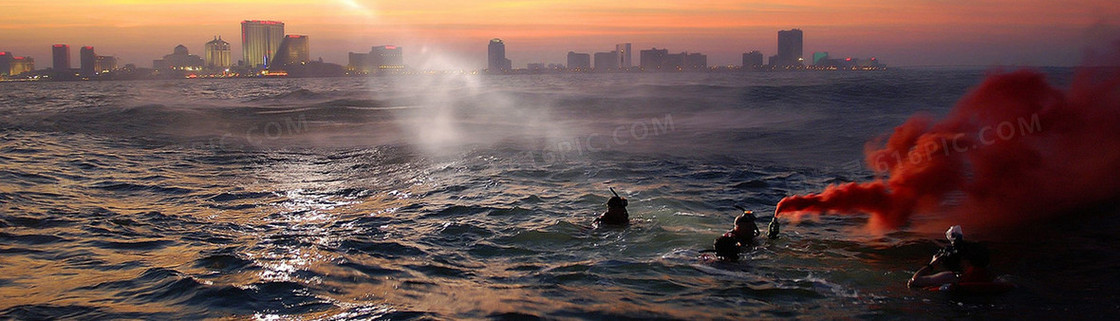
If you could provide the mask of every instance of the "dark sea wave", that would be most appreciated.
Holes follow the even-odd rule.
[[[862,162],[862,145],[919,112],[942,115],[986,73],[982,70],[896,70],[860,73],[646,74],[386,77],[366,79],[195,80],[147,82],[17,83],[0,87],[0,319],[138,319],[259,318],[428,320],[433,319],[903,319],[1104,318],[1120,309],[1115,303],[1115,219],[1105,216],[1064,228],[1080,234],[1054,242],[993,241],[997,271],[1022,285],[1015,292],[995,297],[963,298],[906,289],[905,281],[940,245],[937,234],[904,230],[880,235],[860,232],[866,216],[826,216],[783,227],[783,236],[750,249],[740,263],[705,263],[699,253],[730,227],[738,205],[755,210],[764,228],[776,203],[785,196],[819,190],[825,185],[873,179]],[[610,186],[629,199],[632,225],[624,229],[591,229],[589,225],[608,198]],[[1067,82],[1069,70],[1048,70],[1058,83]]]

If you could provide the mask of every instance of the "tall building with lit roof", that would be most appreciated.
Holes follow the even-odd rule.
[[[92,46],[84,46],[80,48],[80,67],[81,73],[86,75],[90,75],[96,72],[97,55],[96,55]]]
[[[65,44],[56,44],[52,46],[52,54],[53,62],[52,67],[56,72],[63,71],[68,71],[71,69],[70,56],[70,47]]]
[[[242,35],[242,41],[243,61],[247,66],[257,68],[265,68],[272,59],[284,38],[284,23],[276,21],[246,20],[241,23]]]

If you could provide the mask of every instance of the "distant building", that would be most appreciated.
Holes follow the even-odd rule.
[[[661,70],[665,63],[666,57],[668,53],[667,49],[663,49],[651,48],[653,49],[640,51],[640,67],[646,71],[654,71]]]
[[[402,48],[394,45],[383,45],[381,46],[375,46],[371,48],[370,56],[373,60],[373,66],[375,66],[378,71],[387,71],[402,70],[406,67],[403,62],[403,57]]]
[[[825,57],[816,64],[815,67],[821,67],[835,69],[850,69],[854,70],[861,69],[877,69],[886,67],[874,57],[867,60],[863,60],[856,58],[849,57],[832,59],[834,58]]]
[[[685,69],[694,70],[702,70],[707,69],[707,56],[703,54],[699,53],[693,53],[689,54],[685,53],[684,66]]]
[[[92,46],[84,46],[80,48],[80,69],[82,74],[87,75],[91,75],[95,73],[95,65],[97,61],[97,57]]]
[[[620,44],[616,44],[616,51],[619,59],[618,68],[623,69],[628,69],[633,66],[632,62],[632,58],[631,43],[622,43]]]
[[[790,30],[782,30],[778,32],[778,43],[777,66],[799,66],[803,65],[803,32],[799,29],[792,29]]]
[[[216,36],[213,40],[206,43],[204,49],[204,60],[206,68],[215,69],[224,69],[228,68],[232,65],[231,60],[231,52],[230,45],[227,41],[222,40],[220,36]]]
[[[745,68],[753,68],[758,67],[764,65],[763,61],[764,59],[763,54],[759,51],[750,51],[752,52],[742,54],[742,66]]]
[[[117,60],[115,57],[107,56],[100,56],[95,53],[94,47],[90,46],[84,46],[80,48],[80,73],[85,76],[90,76],[115,70],[117,66]]]
[[[618,58],[619,56],[617,51],[613,51],[609,52],[599,52],[594,54],[594,62],[596,71],[611,71],[619,69],[619,64],[620,60]]]
[[[242,42],[243,60],[246,65],[253,68],[266,68],[268,63],[270,62],[284,39],[284,23],[276,21],[245,20],[241,23],[242,31]]]
[[[571,51],[567,54],[567,70],[584,71],[589,71],[591,67],[591,58],[590,54],[586,53],[578,53]]]
[[[189,54],[188,48],[180,44],[174,48],[173,54],[165,55],[163,59],[155,60],[153,62],[153,68],[159,70],[185,70],[192,71],[201,70],[205,63],[203,59],[196,55]]]
[[[813,55],[812,61],[812,65],[817,66],[815,65],[820,65],[822,61],[828,59],[829,57],[829,53],[827,52],[814,52]]]
[[[29,57],[23,57],[15,56],[10,52],[0,52],[0,76],[15,76],[34,70],[34,60]]]
[[[268,65],[268,69],[278,68],[282,68],[286,66],[298,64],[305,64],[310,62],[310,49],[308,36],[304,35],[287,35],[281,42],[274,55],[275,55]]]
[[[547,65],[546,63],[531,63],[527,64],[527,69],[531,71],[544,71],[548,70]]]
[[[71,69],[70,59],[70,55],[69,46],[65,44],[56,44],[52,46],[52,54],[53,62],[52,67],[56,72],[67,71]]]
[[[363,73],[368,73],[372,71],[372,64],[370,61],[370,53],[363,53],[349,52],[347,70]]]
[[[370,53],[361,53],[349,52],[349,62],[347,69],[354,72],[364,73],[381,72],[398,71],[404,69],[402,48],[394,45],[384,45],[380,46],[372,46]]]
[[[506,58],[505,47],[504,43],[500,38],[495,38],[490,40],[488,47],[488,70],[491,72],[503,72],[512,70],[512,62]]]
[[[676,71],[684,69],[687,53],[681,53],[677,54],[666,54],[661,67],[661,71]]]
[[[645,50],[641,51],[641,66],[643,70],[650,71],[673,71],[696,70],[707,69],[707,56],[700,53],[691,53],[683,52],[675,54],[668,54],[666,49],[659,50],[653,49],[651,50]]]
[[[95,73],[102,73],[109,72],[113,71],[117,69],[118,60],[114,57],[110,56],[96,56],[94,67]]]
[[[15,56],[11,58],[10,66],[8,75],[15,76],[35,70],[34,59],[30,57]]]
[[[662,70],[679,71],[686,69],[686,64],[688,53],[686,52],[682,52],[675,54],[667,54],[665,64]]]
[[[6,76],[11,75],[11,65],[14,59],[14,55],[11,54],[11,52],[0,52],[0,76]]]

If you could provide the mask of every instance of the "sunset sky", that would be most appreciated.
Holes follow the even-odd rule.
[[[0,3],[0,51],[36,58],[36,68],[50,68],[50,44],[69,43],[75,65],[78,46],[93,45],[99,55],[116,55],[121,62],[147,67],[181,43],[200,55],[204,43],[219,35],[233,45],[233,60],[241,59],[240,20],[273,20],[285,22],[285,33],[309,35],[313,58],[346,65],[347,52],[367,52],[371,46],[389,44],[403,46],[406,64],[421,68],[483,68],[488,38],[503,38],[515,67],[524,67],[527,62],[564,63],[567,51],[587,52],[610,51],[615,43],[633,42],[633,49],[668,48],[670,52],[700,52],[709,55],[709,65],[739,64],[742,52],[759,49],[767,56],[775,54],[777,30],[799,28],[805,32],[805,55],[826,50],[834,56],[875,57],[892,66],[939,65],[1077,65],[1086,46],[1106,40],[1115,40],[1120,7],[1115,0],[976,0],[720,1],[613,1],[591,0],[547,1],[382,1],[348,0],[297,1],[287,0],[147,0],[5,0]]]

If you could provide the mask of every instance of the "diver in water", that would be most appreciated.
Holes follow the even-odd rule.
[[[751,246],[756,244],[755,240],[761,233],[756,224],[755,223],[756,218],[752,211],[736,206],[736,207],[744,212],[734,220],[734,228],[727,233],[735,238],[735,240],[739,242],[741,246]]]
[[[608,210],[596,219],[593,223],[600,224],[622,226],[628,225],[629,221],[629,216],[626,207],[628,205],[628,201],[624,198],[620,197],[611,187],[610,190],[614,196],[607,201]]]
[[[777,213],[776,212],[768,226],[768,230],[767,237],[768,238],[773,240],[779,237],[780,228],[780,224],[777,217]]]
[[[738,261],[739,257],[739,253],[741,248],[740,243],[734,235],[730,232],[729,232],[715,239],[714,246],[717,259],[721,261],[734,262]]]
[[[987,269],[990,259],[988,249],[979,243],[965,241],[960,225],[951,227],[946,233],[946,237],[950,240],[950,245],[937,252],[926,266],[918,270],[908,282],[908,287],[915,288],[922,288],[956,284],[963,282],[994,282],[994,277]],[[941,272],[933,273],[939,266],[945,270]]]

